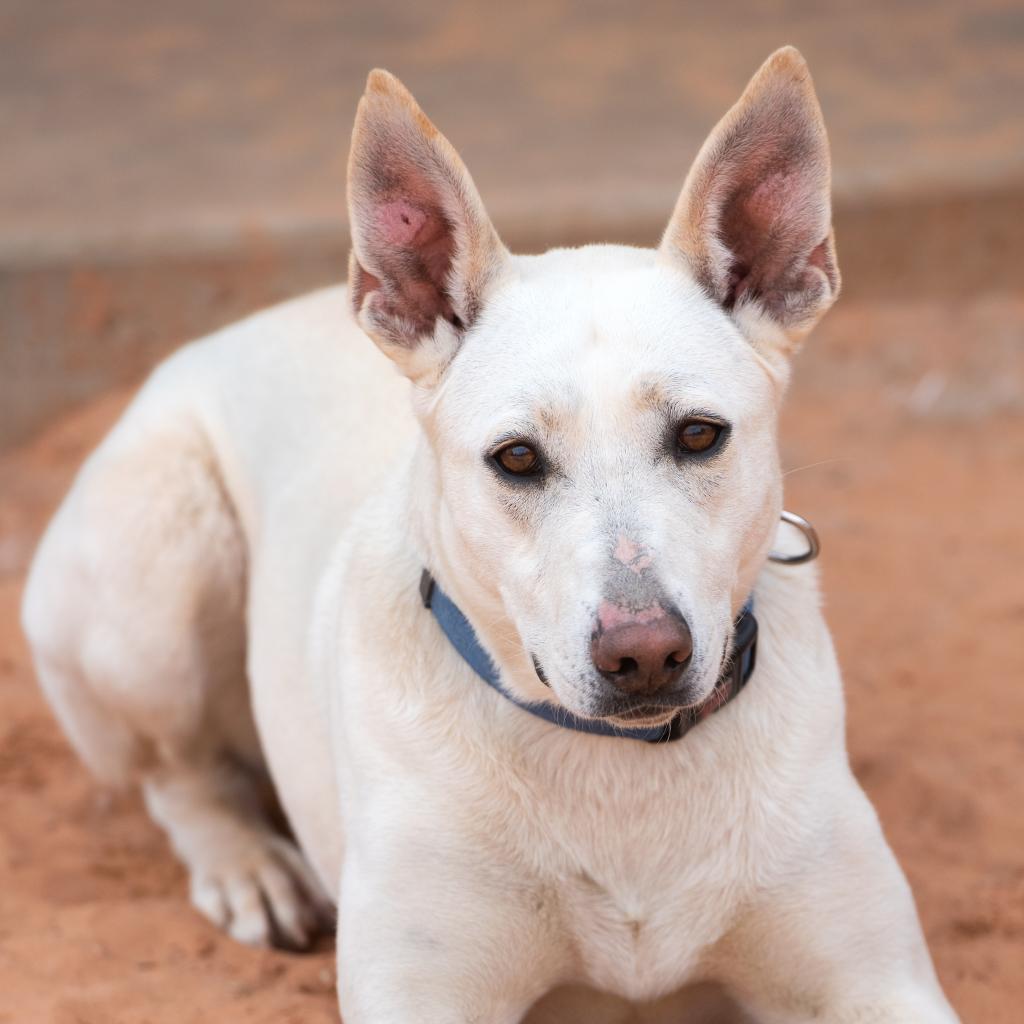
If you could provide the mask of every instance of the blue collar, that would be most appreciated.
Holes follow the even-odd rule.
[[[523,701],[503,687],[497,668],[481,646],[473,628],[462,612],[441,589],[425,569],[421,575],[420,591],[424,606],[429,608],[454,648],[483,681],[520,708],[557,726],[596,735],[626,738],[653,743],[662,743],[679,739],[692,728],[739,694],[755,669],[758,626],[753,613],[753,597],[749,599],[735,622],[732,656],[713,694],[701,706],[683,710],[668,723],[654,728],[625,728],[601,720],[580,717],[557,705]]]

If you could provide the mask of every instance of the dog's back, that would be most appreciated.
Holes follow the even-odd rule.
[[[218,787],[233,792],[244,782],[228,761],[263,779],[265,762],[250,706],[249,675],[288,678],[294,727],[308,730],[308,768],[289,775],[296,803],[311,799],[330,777],[326,741],[306,687],[305,645],[316,579],[352,511],[410,441],[414,429],[404,382],[352,325],[344,289],[334,287],[273,308],[179,350],[153,373],[120,421],[83,467],[40,545],[26,588],[22,616],[44,690],[81,757],[102,781],[121,786],[141,782],[157,818],[174,814],[160,807],[181,797],[162,791],[162,766],[197,759],[220,763]],[[248,626],[271,620],[273,642],[251,651]],[[241,922],[238,937],[263,941],[257,925]],[[290,941],[300,945],[309,929],[296,921]]]

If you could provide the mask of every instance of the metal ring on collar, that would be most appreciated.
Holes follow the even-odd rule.
[[[796,565],[812,561],[817,558],[820,552],[820,542],[816,531],[809,521],[797,514],[784,510],[781,514],[781,520],[792,525],[804,535],[808,545],[806,550],[794,555],[790,555],[773,552],[768,555],[770,560],[781,564]]]

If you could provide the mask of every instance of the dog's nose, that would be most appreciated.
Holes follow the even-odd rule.
[[[626,695],[650,695],[666,687],[676,680],[690,662],[693,646],[691,633],[687,623],[678,611],[656,604],[637,612],[603,601],[598,611],[598,624],[592,636],[591,653],[594,665],[601,674]]]

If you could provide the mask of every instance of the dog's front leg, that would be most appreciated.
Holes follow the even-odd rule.
[[[341,1016],[349,1024],[516,1024],[564,972],[565,945],[559,939],[556,908],[541,886],[522,879],[522,870],[491,862],[479,851],[451,849],[451,838],[434,836],[401,842],[401,849],[374,854],[349,852],[344,869],[339,905],[338,946],[338,991]]]
[[[958,1019],[938,985],[909,887],[883,836],[873,809],[852,778],[834,794],[834,807],[803,860],[782,882],[766,887],[715,950],[716,976],[736,993],[761,1024],[807,1024],[812,1021],[827,1021],[831,1024],[957,1024]]]

